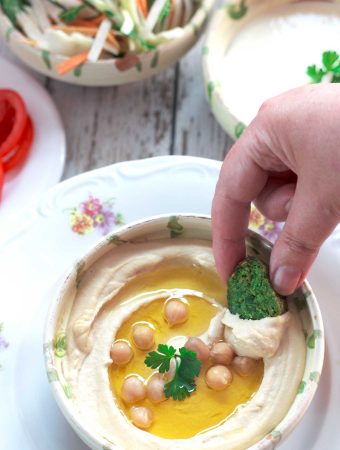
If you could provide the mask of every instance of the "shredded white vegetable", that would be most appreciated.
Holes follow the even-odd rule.
[[[126,35],[130,35],[134,28],[134,23],[128,11],[126,10],[122,10],[122,14],[124,19],[123,23],[120,29],[121,33],[125,34]]]
[[[31,0],[32,10],[37,20],[39,27],[43,30],[50,28],[51,24],[48,17],[47,10],[46,10],[44,5],[41,0]]]
[[[89,50],[92,46],[94,41],[93,38],[84,35],[80,33],[72,33],[68,34],[60,30],[50,29],[46,31],[46,38],[48,45],[48,49],[52,52],[58,54],[62,54],[65,56],[71,57]]]
[[[87,60],[94,62],[97,61],[102,51],[106,41],[109,32],[110,32],[112,24],[110,20],[106,19],[104,19],[101,23],[100,25],[92,46],[89,52]]]
[[[164,7],[166,4],[167,0],[155,0],[152,6],[146,19],[146,25],[149,30],[153,30],[162,12]]]
[[[44,7],[47,13],[48,17],[49,17],[57,24],[63,23],[59,17],[60,12],[60,8],[48,0],[43,0],[44,2]],[[51,22],[50,25],[51,27]]]
[[[16,16],[16,18],[21,27],[24,31],[27,36],[34,41],[36,45],[45,50],[47,49],[47,43],[44,35],[38,27],[34,20],[33,20],[32,16],[22,11],[19,11]]]

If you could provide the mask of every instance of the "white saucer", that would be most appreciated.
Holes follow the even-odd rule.
[[[1,284],[0,307],[3,329],[0,333],[0,384],[1,388],[0,429],[0,449],[12,450],[83,450],[88,449],[76,436],[58,409],[48,385],[42,354],[42,335],[45,316],[50,300],[56,296],[58,287],[66,270],[100,238],[105,230],[98,225],[94,226],[98,214],[102,214],[107,223],[116,219],[131,221],[155,214],[180,212],[209,214],[213,195],[220,167],[220,162],[199,158],[172,156],[121,163],[77,176],[54,187],[44,195],[38,205],[24,212],[12,222],[0,236],[0,270]],[[340,279],[338,272],[340,265],[340,231],[336,231],[326,242],[309,278],[322,307],[327,337],[326,364],[315,399],[305,417],[280,449],[289,450],[340,450],[340,435],[337,430],[340,407],[340,305],[339,301]],[[257,229],[266,233],[266,224],[257,219]],[[91,195],[99,200],[91,203],[85,201]],[[72,216],[73,230],[70,220]]]
[[[0,58],[0,89],[12,89],[18,92],[23,98],[34,125],[35,136],[33,145],[28,158],[22,168],[13,170],[6,174],[2,200],[0,204],[0,222],[32,203],[38,200],[39,196],[60,180],[63,171],[66,151],[65,134],[59,114],[50,96],[38,82],[22,69],[4,59]]]

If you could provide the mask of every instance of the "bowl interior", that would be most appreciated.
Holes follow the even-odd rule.
[[[174,239],[179,240],[184,238],[199,239],[211,242],[211,219],[207,216],[195,216],[187,215],[165,216],[147,219],[121,228],[119,232],[108,235],[83,258],[76,263],[67,276],[58,298],[52,303],[46,324],[44,340],[44,353],[48,378],[57,401],[64,414],[80,437],[93,449],[111,448],[109,443],[101,436],[92,434],[91,430],[86,429],[82,426],[81,419],[73,409],[71,389],[65,380],[61,366],[61,361],[67,350],[67,345],[64,320],[67,311],[71,309],[77,288],[83,276],[100,257],[129,242],[137,243],[162,239]],[[303,287],[294,294],[293,298],[297,305],[306,341],[307,350],[305,371],[295,399],[288,413],[281,423],[267,436],[251,448],[254,450],[271,449],[273,444],[278,443],[298,422],[307,408],[315,392],[320,376],[323,360],[324,346],[322,321],[316,300],[308,284],[304,283]],[[268,264],[272,244],[256,233],[249,231],[246,242],[248,254],[256,256]]]

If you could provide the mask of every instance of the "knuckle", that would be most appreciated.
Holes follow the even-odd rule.
[[[259,114],[268,116],[267,115],[271,116],[272,114],[276,109],[277,102],[275,96],[274,98],[270,98],[264,101],[261,106],[259,110]]]
[[[287,247],[293,252],[302,255],[311,255],[315,254],[318,250],[318,246],[299,237],[293,236],[295,235],[289,232],[286,232],[281,235],[283,244]]]

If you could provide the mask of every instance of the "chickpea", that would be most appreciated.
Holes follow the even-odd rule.
[[[164,393],[164,388],[165,382],[161,374],[154,374],[150,379],[147,384],[146,390],[148,399],[154,403],[159,403],[167,399]]]
[[[211,367],[210,367],[206,373],[205,377],[206,383],[210,388],[216,391],[220,391],[225,389],[231,384],[232,380],[232,374],[230,370],[226,366],[220,365],[216,365]]]
[[[150,427],[153,421],[153,414],[151,410],[149,408],[141,406],[134,406],[130,409],[130,413],[132,421],[136,426],[142,429],[146,429]]]
[[[139,349],[144,350],[148,350],[152,348],[154,346],[155,342],[154,334],[154,330],[150,327],[148,325],[138,324],[133,327],[133,329],[132,336],[135,344]]]
[[[128,403],[134,403],[144,399],[146,395],[146,389],[142,379],[134,375],[126,378],[123,383],[121,393],[121,398]]]
[[[118,365],[126,365],[131,359],[133,355],[133,352],[128,342],[122,341],[116,341],[112,343],[112,344],[110,352],[110,356],[113,362],[114,363]]]
[[[232,366],[238,374],[242,376],[246,376],[250,374],[253,370],[254,371],[258,363],[258,361],[252,358],[244,356],[236,356],[233,361]]]
[[[171,326],[183,323],[188,320],[189,313],[187,305],[182,301],[174,299],[166,302],[165,306],[164,311],[165,318],[170,326]]]
[[[210,355],[213,363],[215,364],[230,365],[235,355],[233,350],[231,346],[226,342],[218,342],[213,345],[213,346],[210,352]]]
[[[190,337],[187,341],[184,347],[196,353],[198,359],[202,361],[207,361],[209,358],[210,353],[208,345],[207,345],[200,339],[196,337]]]

